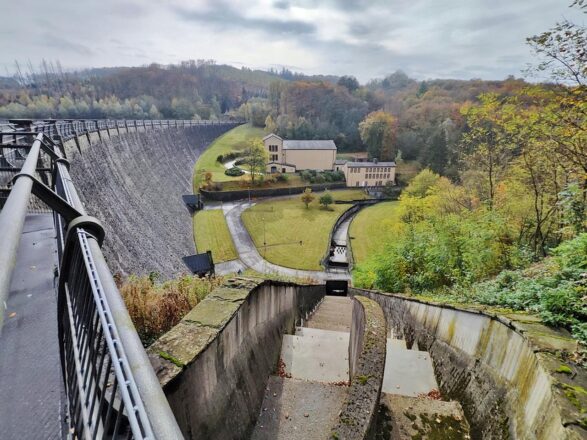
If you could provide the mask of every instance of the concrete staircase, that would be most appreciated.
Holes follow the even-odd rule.
[[[294,335],[284,335],[278,374],[269,378],[262,407],[251,438],[255,440],[325,440],[330,438],[331,432],[348,392],[349,370],[348,350],[352,317],[352,300],[348,297],[334,297],[326,296],[309,320],[301,327],[297,327]],[[429,393],[438,391],[431,358],[427,352],[408,349],[405,341],[397,337],[390,331],[388,335],[386,361],[382,390],[377,439],[406,440],[415,438],[426,439],[444,438],[453,440],[468,439],[468,426],[458,402],[446,402],[430,398]]]
[[[389,328],[386,350],[386,360],[382,390],[378,432],[378,439],[402,440],[443,438],[454,440],[469,439],[469,427],[459,403],[437,400],[439,396],[438,387],[434,374],[432,360],[427,352],[408,349],[404,340],[396,337]]]
[[[352,318],[352,300],[347,297],[332,297],[326,296],[309,320],[301,327],[297,327],[294,335],[284,335],[278,375],[270,377],[259,417],[251,438],[255,440],[283,439],[294,440],[311,440],[328,439],[348,390],[349,372],[348,352],[350,329]]]

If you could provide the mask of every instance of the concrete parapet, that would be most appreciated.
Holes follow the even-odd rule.
[[[309,314],[324,295],[324,286],[303,286],[287,283],[268,281],[260,282],[242,278],[235,278],[213,291],[176,326],[164,335],[149,348],[148,352],[172,409],[186,438],[201,439],[242,439],[250,436],[257,418],[270,374],[275,372],[278,362],[283,334],[294,329],[296,322]]]
[[[486,307],[450,305],[415,299],[407,296],[351,288],[351,294],[366,296],[378,302],[384,310],[388,324],[393,326],[394,333],[405,338],[409,347],[413,345],[431,354],[438,383],[444,396],[459,401],[471,426],[471,438],[496,439],[587,439],[587,374],[584,369],[573,362],[573,356],[578,344],[563,330],[556,330],[542,325],[538,318],[527,314],[496,311]]]
[[[377,410],[380,398],[384,372],[386,352],[386,323],[382,309],[375,301],[363,296],[355,296],[353,303],[353,317],[350,335],[349,352],[349,368],[351,379],[351,384],[348,396],[342,408],[337,425],[333,428],[332,439],[359,440],[372,438],[375,434]]]

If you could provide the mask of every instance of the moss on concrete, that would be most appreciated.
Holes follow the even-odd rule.
[[[161,383],[165,385],[177,375],[187,365],[194,361],[201,352],[211,343],[230,320],[255,287],[263,281],[240,278],[233,278],[226,281],[223,286],[218,287],[185,316],[178,324],[149,347],[148,352]]]

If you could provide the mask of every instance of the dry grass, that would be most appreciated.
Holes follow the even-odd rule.
[[[138,277],[131,276],[118,287],[124,299],[131,318],[144,345],[146,346],[154,342],[157,338],[177,324],[183,317],[215,288],[225,282],[222,277],[199,278],[194,276],[186,276],[159,284],[155,282],[147,276]]]

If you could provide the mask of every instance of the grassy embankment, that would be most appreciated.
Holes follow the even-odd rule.
[[[202,153],[195,166],[194,173],[194,192],[200,186],[205,172],[210,171],[213,175],[213,181],[220,182],[240,179],[240,177],[231,177],[224,174],[225,167],[217,161],[219,155],[242,150],[253,140],[263,136],[263,130],[246,124],[236,127],[215,140],[206,151]],[[203,252],[211,250],[215,262],[223,262],[238,258],[227,224],[221,210],[214,210],[210,211],[200,211],[193,216],[193,228],[197,252]]]
[[[200,211],[195,214],[193,222],[194,231],[194,235],[198,252],[205,252],[211,249],[213,258],[215,263],[223,262],[235,259],[238,257],[233,241],[224,216],[222,210],[210,210]]]
[[[246,124],[237,127],[229,131],[218,138],[203,152],[196,163],[194,173],[194,192],[196,192],[204,179],[204,174],[211,171],[213,182],[239,181],[242,177],[232,177],[224,174],[225,169],[223,165],[217,161],[218,156],[222,155],[235,151],[242,151],[248,146],[250,142],[256,139],[261,139],[264,135],[263,129]]]
[[[349,205],[331,205],[330,209],[326,210],[320,207],[318,200],[322,193],[315,193],[315,199],[306,210],[300,196],[274,201],[261,202],[243,212],[242,219],[261,255],[270,262],[287,267],[308,270],[321,270],[320,261],[326,251],[330,232],[339,215],[345,210],[349,208]],[[367,198],[361,190],[331,191],[335,200],[354,200]]]
[[[351,243],[353,256],[355,263],[363,263],[369,256],[383,251],[384,244],[393,238],[393,230],[390,226],[397,222],[398,208],[399,202],[395,201],[383,202],[371,207],[366,208],[360,211],[351,223],[349,234],[351,238]]]

